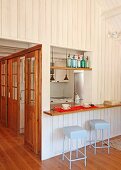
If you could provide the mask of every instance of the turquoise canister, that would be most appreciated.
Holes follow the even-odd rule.
[[[69,67],[71,67],[71,60],[70,53],[67,58],[66,66]]]
[[[75,57],[75,55],[74,55],[71,61],[72,66],[73,68],[77,68],[77,59]]]

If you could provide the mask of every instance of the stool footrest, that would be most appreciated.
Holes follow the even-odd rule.
[[[64,157],[69,161],[73,162],[79,160],[83,160],[87,158],[86,156],[81,158],[69,159],[64,153]]]
[[[110,148],[110,146],[96,146],[96,147],[92,144],[91,146],[94,148]]]

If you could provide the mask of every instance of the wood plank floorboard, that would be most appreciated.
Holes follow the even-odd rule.
[[[12,131],[8,129],[3,127],[0,124],[0,170],[67,170],[69,169],[69,165],[68,161],[62,161],[61,156],[58,156],[44,161],[40,161],[39,156],[36,155],[24,146],[23,142],[23,136],[21,135],[16,136]],[[121,170],[121,151],[112,148],[110,149],[110,153],[108,156],[107,152],[107,149],[102,150],[98,150],[96,155],[94,155],[93,148],[89,147],[87,147],[87,165],[88,166],[84,167],[84,160],[75,162],[72,163],[72,170]]]

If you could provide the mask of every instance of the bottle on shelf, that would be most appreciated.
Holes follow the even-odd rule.
[[[69,53],[66,64],[67,67],[71,67],[71,58]]]
[[[86,68],[89,68],[89,57],[87,55],[86,60]]]
[[[73,55],[73,57],[71,61],[72,61],[71,64],[72,62],[72,67],[75,68],[77,68],[77,58],[76,60],[75,55]]]
[[[77,66],[79,69],[81,66],[80,56],[78,54]]]
[[[86,62],[83,55],[81,62],[81,68],[85,68],[86,64]]]
[[[78,104],[80,103],[80,98],[78,94],[76,92],[75,95],[75,103]]]

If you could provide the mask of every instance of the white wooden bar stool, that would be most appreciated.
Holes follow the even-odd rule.
[[[63,153],[62,158],[64,161],[64,157],[69,161],[70,165],[70,169],[71,169],[71,165],[73,161],[81,160],[84,159],[85,161],[85,167],[86,165],[86,146],[87,132],[86,130],[79,126],[66,126],[68,127],[64,127],[63,130],[64,135],[63,144]],[[76,140],[76,158],[74,159],[72,159],[72,141],[75,140]],[[84,153],[81,152],[78,148],[78,141],[79,139],[83,139],[84,141]],[[69,152],[70,152],[69,156],[70,157],[66,156],[65,151],[65,141],[67,137],[69,140]],[[78,153],[82,153],[80,154],[84,156],[83,157],[79,157],[78,154]]]
[[[105,120],[99,119],[92,119],[94,120],[90,120],[91,131],[92,130],[94,130],[94,136],[95,134],[94,139],[94,144],[92,144],[92,145],[94,149],[94,153],[96,154],[96,149],[99,148],[108,148],[108,153],[109,155],[110,144],[110,140],[109,142],[110,138],[110,123],[106,122]],[[107,140],[108,138],[108,145],[106,146],[104,146],[104,130],[107,129],[108,133]],[[100,140],[97,139],[97,131],[100,130],[102,131],[101,136],[102,134],[102,139]],[[102,141],[102,146],[97,146],[97,144],[95,144],[99,141]]]

